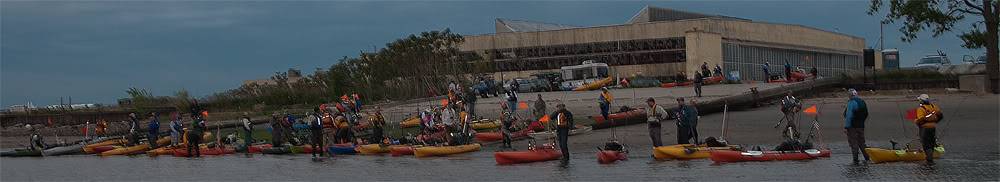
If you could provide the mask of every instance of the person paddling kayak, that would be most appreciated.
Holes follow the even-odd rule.
[[[929,95],[925,94],[921,94],[918,98],[920,105],[916,110],[916,114],[917,118],[913,121],[920,129],[920,137],[922,148],[926,157],[927,164],[934,164],[933,159],[933,153],[936,146],[936,126],[944,117],[939,107],[935,104],[931,103]]]
[[[557,138],[562,155],[562,163],[564,166],[569,163],[569,159],[568,138],[569,132],[574,126],[574,122],[572,113],[566,109],[564,104],[558,104],[556,107],[556,111],[549,117],[556,118]]]
[[[845,126],[844,133],[847,135],[854,163],[859,163],[858,153],[862,154],[866,162],[870,161],[869,155],[863,151],[866,148],[864,130],[865,126],[865,122],[868,116],[868,110],[865,101],[860,98],[857,91],[853,89],[849,90],[850,97],[844,112],[845,120]]]

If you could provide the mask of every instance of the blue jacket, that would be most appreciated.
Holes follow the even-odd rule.
[[[149,135],[153,136],[159,134],[159,121],[157,117],[154,117],[150,122],[148,126],[149,130]]]
[[[698,111],[694,107],[687,105],[684,106],[679,108],[678,109],[678,125],[683,126],[692,126],[693,124],[697,124]]]
[[[845,128],[864,128],[864,123],[867,118],[867,109],[866,104],[863,100],[855,96],[850,98],[848,102],[844,112],[845,122]]]

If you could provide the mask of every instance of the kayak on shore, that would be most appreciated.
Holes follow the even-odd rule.
[[[400,145],[399,145],[389,146],[390,154],[395,157],[406,155],[414,155],[414,148],[422,147],[420,146]]]
[[[88,145],[92,143],[99,143],[111,139],[107,137],[100,137],[90,140],[85,140],[75,144],[67,146],[55,147],[41,151],[43,156],[51,156],[66,155],[83,153],[84,152],[83,148]]]
[[[627,153],[622,151],[612,150],[599,150],[597,153],[597,158],[599,163],[602,164],[608,164],[613,163],[620,160],[628,160]]]
[[[356,151],[361,154],[369,155],[378,154],[389,153],[390,151],[390,147],[396,146],[398,145],[387,146],[379,144],[368,144],[364,145],[360,145],[355,148]]]
[[[536,162],[555,160],[561,158],[562,154],[560,150],[556,150],[551,146],[544,146],[540,148],[531,149],[524,151],[513,151],[495,152],[494,155],[495,160],[498,165],[505,165]]]
[[[536,139],[548,139],[557,137],[555,131],[544,131],[546,132],[541,132],[529,133],[528,135],[533,138]],[[569,136],[588,133],[592,131],[593,128],[591,126],[587,126],[577,125],[575,129],[569,131]]]
[[[481,149],[481,144],[476,143],[470,144],[454,146],[427,146],[418,148],[414,148],[414,155],[417,157],[423,157],[444,156],[463,153],[478,151]]]
[[[490,142],[503,140],[503,136],[501,132],[497,131],[493,131],[495,132],[483,132],[475,133],[474,136],[477,141],[482,142]],[[521,129],[523,130],[512,132],[511,135],[511,139],[514,140],[520,139],[526,137],[535,131],[527,129]]]
[[[328,147],[328,151],[330,154],[337,155],[347,155],[356,154],[358,150],[355,150],[355,145],[348,143],[345,143],[341,144],[335,144]]]
[[[743,151],[721,150],[716,150],[710,151],[711,159],[716,162],[736,162],[759,161],[768,161],[791,160],[805,160],[816,159],[820,157],[830,157],[831,151],[827,149],[822,150],[814,149],[809,149],[802,151]]]
[[[614,122],[608,122],[604,120],[603,116],[600,115],[590,116],[591,119],[595,121],[595,124],[590,126],[594,129],[601,129],[634,124],[642,123],[646,121],[646,114],[643,108],[633,109],[626,111],[622,112],[618,112],[609,114],[609,118]]]
[[[476,130],[485,130],[499,128],[501,125],[500,121],[498,120],[481,119],[481,120],[474,121],[471,123],[471,127]]]
[[[8,151],[0,152],[0,157],[40,157],[42,156],[42,152],[40,150],[24,149],[15,149]]]
[[[893,150],[877,148],[866,148],[864,152],[868,153],[870,160],[874,163],[894,162],[905,161],[921,161],[926,160],[926,156],[924,151],[920,150]],[[938,147],[935,147],[932,158],[940,158],[944,153],[944,147],[939,145]]]
[[[708,147],[704,145],[696,146],[692,144],[679,144],[675,145],[656,147],[653,148],[653,154],[654,158],[658,160],[679,159],[702,159],[711,157],[711,151],[721,150],[736,151],[740,150],[740,146],[731,145],[727,147]]]

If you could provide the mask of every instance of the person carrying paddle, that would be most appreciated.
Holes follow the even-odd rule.
[[[918,98],[920,105],[916,110],[916,118],[913,122],[920,128],[919,134],[920,134],[921,145],[926,158],[926,162],[929,164],[934,164],[933,159],[933,153],[936,146],[936,127],[937,123],[944,119],[943,114],[940,109],[936,104],[931,103],[930,98],[927,94],[921,94]]]
[[[187,151],[190,157],[200,157],[200,144],[202,141],[203,136],[203,132],[206,128],[206,124],[203,116],[198,112],[194,112],[190,115],[192,115],[192,120],[191,127],[193,129],[189,132],[188,139],[189,143],[187,147]]]
[[[244,112],[241,119],[242,124],[245,135],[244,138],[244,147],[248,150],[245,152],[250,153],[249,148],[253,141],[252,133],[253,129],[253,125],[252,121],[248,115],[250,114],[246,112]]]
[[[564,104],[558,104],[556,107],[556,111],[549,116],[556,119],[557,140],[559,144],[560,149],[562,153],[562,160],[563,166],[569,162],[569,158],[568,139],[569,131],[574,128],[574,122],[572,113],[566,109]]]
[[[849,89],[850,97],[844,112],[845,122],[844,133],[847,135],[853,158],[854,163],[859,163],[858,154],[862,154],[866,162],[870,160],[868,154],[863,150],[866,148],[864,132],[865,122],[868,116],[868,110],[865,101],[860,98],[857,91],[853,89]]]
[[[678,132],[677,139],[677,144],[690,144],[690,140],[692,139],[695,132],[693,127],[697,121],[697,112],[694,107],[689,105],[685,104],[685,100],[682,96],[676,99],[678,103],[677,116],[677,128]],[[696,144],[698,143],[698,139],[694,138]]]
[[[323,125],[322,116],[318,114],[320,112],[319,108],[314,108],[314,112],[310,113],[309,124],[311,132],[311,140],[313,150],[312,155],[313,158],[322,157],[323,153],[322,152],[322,148],[325,147],[323,143]]]
[[[601,111],[600,111],[603,118],[605,122],[610,121],[609,117],[611,104],[613,97],[611,93],[609,91],[607,87],[602,87],[601,89],[602,91],[598,99],[598,103]]]
[[[658,147],[662,146],[661,122],[669,117],[669,113],[665,111],[662,107],[656,104],[654,98],[648,98],[646,101],[648,107],[646,109],[647,120],[650,138],[654,147]]]
[[[157,141],[159,137],[159,127],[158,112],[157,112],[150,113],[149,119],[147,141],[149,145],[149,148],[154,149],[152,148],[157,148]]]

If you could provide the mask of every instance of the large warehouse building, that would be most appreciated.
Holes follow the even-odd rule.
[[[466,36],[459,50],[473,52],[494,63],[497,70],[497,76],[503,75],[504,78],[525,77],[537,72],[556,71],[562,66],[577,65],[586,60],[610,64],[612,72],[623,75],[641,74],[647,76],[669,76],[684,72],[690,77],[705,61],[712,67],[719,63],[727,73],[737,72],[742,80],[764,80],[764,75],[761,67],[766,62],[770,63],[772,72],[779,73],[786,61],[793,65],[807,70],[816,67],[822,77],[862,70],[862,57],[865,41],[859,37],[798,25],[761,22],[727,16],[711,15],[647,6],[640,11],[624,24],[590,27],[582,27],[518,20],[496,19],[496,34]]]

